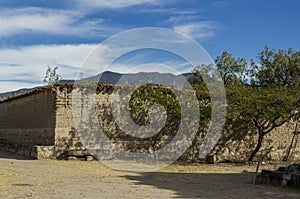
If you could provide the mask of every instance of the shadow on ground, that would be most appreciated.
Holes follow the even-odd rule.
[[[19,155],[14,153],[2,151],[0,151],[0,159],[8,159],[23,160],[33,160],[29,158],[24,156]]]
[[[211,174],[189,173],[173,173],[155,172],[151,173],[143,173],[137,176],[131,176],[127,175],[122,177],[132,181],[135,185],[147,185],[162,189],[173,191],[175,193],[174,198],[240,198],[238,199],[247,198],[300,198],[300,191],[295,189],[260,185],[253,185],[251,182],[256,174],[252,173],[228,174]]]

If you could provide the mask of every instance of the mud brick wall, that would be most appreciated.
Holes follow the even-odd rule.
[[[112,141],[116,143],[115,147],[128,148],[135,148],[134,143],[129,140],[125,140],[125,142],[119,142],[114,136],[120,132],[117,127],[111,108],[111,96],[114,85],[104,85],[97,90],[86,90],[86,95],[82,96],[76,96],[76,100],[83,102],[78,104],[73,104],[73,96],[76,92],[72,85],[66,85],[51,88],[49,87],[38,91],[9,100],[0,103],[0,142],[4,141],[10,143],[18,143],[24,146],[31,146],[35,145],[44,146],[55,146],[51,149],[36,150],[43,156],[57,156],[70,146],[70,142],[75,146],[77,141],[79,143],[83,140],[74,140],[74,131],[83,131],[79,133],[84,136],[84,141],[90,138],[89,132],[94,129],[90,122],[93,120],[97,122],[101,128],[113,137]],[[257,142],[257,136],[254,131],[247,124],[240,122],[231,122],[227,121],[222,134],[217,144],[213,149],[210,154],[216,157],[217,162],[226,161],[246,161]],[[282,160],[287,154],[290,147],[290,160],[300,160],[300,135],[296,136],[291,146],[295,124],[291,123],[282,126],[275,129],[265,137],[262,148],[255,159],[270,160]],[[206,133],[206,124],[202,124],[192,146],[182,155],[181,159],[185,161],[197,160],[199,149]],[[82,119],[80,113],[74,114],[73,108],[78,105],[86,111],[89,107],[86,101],[86,97],[91,98],[95,100],[94,109],[97,118],[90,118],[86,114]],[[93,146],[94,148],[105,147],[104,143],[98,140],[98,146]],[[114,150],[110,148],[105,149],[109,155]],[[75,124],[75,120],[81,127],[79,130]],[[122,136],[126,139],[128,137]]]
[[[222,134],[217,144],[213,149],[210,154],[216,156],[216,160],[219,162],[226,161],[246,161],[255,147],[257,142],[257,136],[254,130],[250,128],[247,124],[238,121],[234,122],[226,121]],[[289,147],[291,149],[290,152],[289,160],[300,160],[300,135],[296,136],[294,141],[291,146],[291,143],[295,126],[295,123],[289,123],[274,129],[270,134],[266,135],[263,144],[259,153],[257,154],[256,159],[260,159],[266,161],[271,160],[275,161],[284,159],[288,152]],[[56,127],[56,142],[58,146],[65,147],[71,138],[70,131],[75,128],[76,129],[74,118],[78,121],[80,115],[73,115],[72,102],[73,87],[65,87],[56,90],[57,94],[57,109],[56,116],[57,120]],[[87,91],[85,97],[94,98],[95,100],[95,110],[97,117],[100,127],[111,134],[118,134],[118,130],[111,111],[111,94],[114,86],[106,85],[96,91],[95,90]],[[195,140],[194,145],[189,148],[186,153],[182,155],[181,160],[188,161],[197,160],[199,149],[204,138],[206,129],[205,124],[199,127],[199,132]],[[86,128],[86,132],[81,132],[81,135],[86,135],[85,139],[89,139],[89,135],[87,133],[91,131],[91,124],[87,115],[80,123],[82,129]],[[87,106],[84,100],[81,96],[77,96],[77,100],[82,100],[82,107]],[[126,142],[120,142],[113,140],[117,144],[114,146],[119,147]],[[109,153],[114,149],[106,149]],[[134,148],[137,146],[125,146],[130,147]],[[127,144],[131,142],[127,139]],[[99,142],[101,146],[101,141]]]
[[[72,102],[72,98],[73,86],[63,86],[61,87],[57,87],[55,88],[56,96],[55,100],[56,104],[55,103],[56,109],[55,116],[56,120],[55,127],[55,139],[54,143],[55,147],[55,154],[58,156],[64,152],[64,150],[66,150],[70,144],[72,137],[72,133],[71,135],[72,129],[76,129],[73,117]]]
[[[218,142],[209,155],[215,156],[216,162],[230,161],[237,162],[243,161],[247,161],[251,153],[256,146],[258,137],[254,129],[252,129],[246,124],[242,122],[232,122],[226,121],[222,134]],[[265,136],[260,151],[256,154],[255,160],[272,161],[280,161],[286,158],[289,150],[290,150],[289,156],[288,160],[293,161],[300,161],[300,135],[296,135],[292,143],[293,138],[296,124],[291,122],[276,128],[271,132]],[[205,135],[205,130],[201,129],[200,130],[199,136],[195,138],[195,144],[189,148],[182,158],[184,160],[192,161],[193,159],[197,159],[197,155],[199,151],[199,146],[202,144],[203,138]]]
[[[298,144],[300,140],[299,135],[295,136],[294,142],[291,143],[294,133],[295,127],[295,123],[287,123],[282,126],[276,128],[271,132],[265,136],[262,146],[256,157],[258,159],[266,161],[273,160],[277,160],[279,161],[284,159],[288,153],[288,149],[290,148],[289,160],[300,160],[300,143]],[[221,159],[238,160],[242,160],[246,161],[249,156],[254,149],[256,145],[258,137],[256,133],[252,130],[248,129],[248,131],[241,131],[242,128],[232,131],[232,135],[225,131],[224,135],[228,135],[225,141],[221,139],[222,144],[216,152]],[[230,130],[228,128],[224,130]],[[235,136],[234,134],[240,134]]]
[[[69,86],[57,87],[55,91],[56,93],[56,111],[55,115],[56,119],[55,130],[55,151],[56,155],[60,155],[62,152],[70,147],[70,145],[82,145],[81,140],[78,140],[78,144],[74,143],[74,133],[77,133],[78,137],[78,131],[84,131],[79,133],[82,135],[86,135],[85,139],[89,139],[87,133],[92,131],[90,124],[90,120],[89,115],[81,115],[85,113],[80,113],[76,115],[73,109],[74,108],[82,109],[86,110],[91,107],[86,102],[87,98],[91,98],[95,99],[94,111],[104,113],[102,112],[107,112],[107,109],[110,105],[110,97],[111,97],[106,88],[112,89],[111,85],[101,90],[96,91],[95,87],[87,87],[84,96],[80,95],[74,96],[72,95],[79,90],[74,89],[72,85],[67,85]],[[113,127],[104,126],[105,130],[113,131],[117,130]],[[80,102],[75,105],[73,102],[73,97]],[[81,125],[81,128],[79,130],[77,125]],[[100,108],[98,107],[104,104],[106,105]],[[75,121],[79,121],[76,126]],[[75,107],[78,105],[80,107]],[[102,124],[99,125],[103,126]],[[85,147],[82,148],[85,149]]]
[[[51,89],[48,88],[35,91],[32,93],[25,95],[6,100],[0,103],[0,138],[2,142],[14,143],[18,143],[24,145],[54,145],[55,122],[56,124],[55,111],[55,92]]]
[[[291,122],[277,128],[272,131],[271,134],[267,135],[263,143],[263,147],[259,155],[264,159],[268,160],[269,159],[273,159],[282,160],[287,154],[289,147],[290,149],[290,154],[289,159],[292,160],[300,160],[300,135],[296,135],[292,144],[293,133],[295,129],[296,124]],[[298,126],[298,131],[300,130],[299,127],[299,123]]]

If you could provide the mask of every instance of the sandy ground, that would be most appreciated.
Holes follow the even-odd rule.
[[[58,198],[122,198],[204,198],[236,198],[240,199],[247,198],[300,198],[300,190],[294,189],[250,184],[254,176],[255,166],[223,164],[209,165],[200,164],[186,165],[172,165],[164,169],[157,172],[146,173],[124,172],[113,170],[97,162],[65,161],[47,160],[43,161],[33,160],[27,160],[22,157],[3,152],[0,152],[0,198]],[[268,168],[272,169],[278,167],[277,165],[265,165],[260,168]]]

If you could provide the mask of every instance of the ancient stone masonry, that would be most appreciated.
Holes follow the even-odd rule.
[[[15,152],[38,159],[49,158],[61,158],[68,154],[75,154],[79,151],[87,152],[86,148],[90,148],[92,146],[85,146],[79,134],[85,136],[84,139],[88,139],[90,135],[88,133],[91,129],[88,115],[84,116],[85,120],[82,120],[81,115],[72,109],[79,104],[74,104],[73,96],[76,92],[76,88],[72,85],[60,85],[62,86],[46,87],[38,89],[27,94],[8,99],[0,102],[0,149],[7,150]],[[114,147],[120,147],[126,150],[132,150],[135,152],[150,152],[167,144],[178,127],[178,122],[171,120],[167,120],[168,126],[162,130],[162,132],[153,139],[143,139],[138,146],[136,140],[120,130],[114,119],[111,106],[111,97],[115,86],[111,85],[102,85],[96,89],[91,86],[92,90],[87,89],[85,97],[77,96],[76,100],[81,100],[83,109],[86,105],[84,97],[95,99],[94,110],[98,124],[114,144]],[[214,148],[209,155],[213,161],[246,161],[255,146],[257,138],[255,133],[244,123],[240,121],[226,121],[223,133],[218,143]],[[261,151],[257,154],[257,158],[265,161],[272,160],[283,160],[288,154],[289,160],[300,160],[300,143],[298,143],[298,134],[294,136],[295,124],[289,123],[275,129],[265,137]],[[206,134],[207,124],[202,122],[192,146],[180,157],[185,161],[198,161],[197,156],[199,149]],[[147,117],[144,112],[139,112],[132,116],[137,123],[147,123]],[[110,154],[113,148],[106,148],[102,150]],[[99,145],[96,147],[106,147],[99,139]],[[80,120],[79,125],[84,128],[79,129],[75,122]],[[132,102],[141,104],[141,102],[134,101]],[[111,160],[115,156],[111,154]],[[144,114],[145,118],[140,116]],[[170,114],[170,118],[174,117]]]
[[[262,170],[261,174],[257,175],[255,180],[254,183],[257,184],[268,184],[278,186],[289,186],[300,187],[300,164],[294,164],[296,163],[292,164],[287,167],[281,167],[274,171],[266,170]]]
[[[39,150],[43,153],[45,157],[53,157],[53,151],[49,151],[45,152],[44,146],[52,146],[51,150],[53,150],[55,135],[55,97],[56,93],[51,87],[44,87],[46,88],[36,90],[27,94],[8,99],[0,103],[0,136],[1,148],[4,149],[9,150],[35,158],[39,158]]]

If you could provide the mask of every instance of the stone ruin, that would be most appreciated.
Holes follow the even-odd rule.
[[[254,182],[256,184],[267,184],[277,186],[287,186],[300,187],[300,164],[298,164],[294,163],[286,167],[280,167],[276,170],[275,171],[267,170],[262,170],[261,174],[259,174],[256,178]]]
[[[72,85],[59,85],[42,87],[24,94],[0,101],[0,150],[13,152],[22,155],[36,159],[63,159],[76,158],[90,160],[96,158],[87,152],[87,146],[83,146],[82,139],[82,135],[85,135],[85,130],[80,131],[75,124],[74,118],[78,119],[79,115],[74,114],[73,109],[73,95],[77,88]],[[211,163],[222,162],[245,162],[257,144],[257,135],[247,124],[242,121],[226,121],[222,134],[216,145],[207,156],[207,162]],[[295,161],[300,161],[300,154],[299,133],[295,133],[295,123],[290,123],[274,129],[271,133],[265,136],[261,149],[255,158],[265,161],[280,161],[284,160]],[[88,86],[86,92],[88,97],[95,99],[95,112],[100,126],[111,135],[118,135],[119,131],[115,122],[111,107],[111,100],[115,85],[103,85],[93,92],[89,92]],[[192,145],[179,159],[188,162],[195,162],[199,161],[198,156],[203,140],[206,135],[206,123],[199,125],[199,130],[194,140]],[[117,140],[114,143],[116,147],[127,148],[134,148],[129,145],[133,141],[129,139],[127,146]],[[85,126],[89,122],[81,122],[80,125]],[[169,129],[172,129],[176,127],[173,122]],[[109,155],[111,148],[105,149]],[[81,136],[77,136],[76,131],[80,133]],[[85,100],[79,96],[78,100]],[[153,146],[157,148],[154,141]],[[158,158],[162,158],[160,153]],[[110,157],[112,160],[115,156]]]

